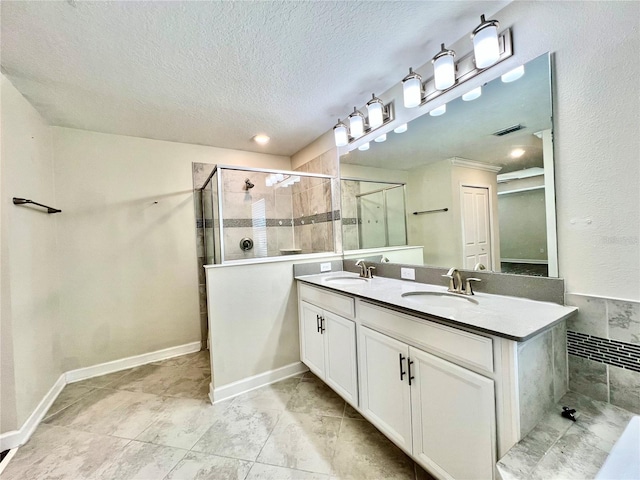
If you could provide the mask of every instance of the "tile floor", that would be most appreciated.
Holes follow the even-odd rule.
[[[19,449],[2,474],[2,480],[31,479],[275,479],[280,480],[353,479],[430,479],[429,475],[389,441],[321,381],[309,373],[273,384],[212,406],[207,397],[210,375],[208,352],[200,352],[68,385],[58,398],[28,443]]]

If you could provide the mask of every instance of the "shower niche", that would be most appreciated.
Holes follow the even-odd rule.
[[[334,252],[334,209],[332,203],[333,194],[331,177],[326,175],[297,172],[255,169],[243,167],[217,165],[213,169],[200,190],[202,206],[200,219],[204,232],[204,264],[221,264],[242,260],[300,254]]]

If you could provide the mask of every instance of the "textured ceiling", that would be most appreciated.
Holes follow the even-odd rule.
[[[285,155],[291,155],[328,130],[355,105],[364,105],[372,92],[381,93],[400,81],[410,67],[425,64],[439,49],[439,42],[452,43],[476,27],[481,13],[492,15],[509,1],[329,1],[129,2],[88,2],[71,0],[50,2],[1,1],[1,62],[4,73],[51,125]],[[250,141],[257,132],[269,134],[273,141],[263,148]]]

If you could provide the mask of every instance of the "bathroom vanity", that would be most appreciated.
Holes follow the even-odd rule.
[[[301,359],[310,369],[391,440],[433,474],[442,478],[495,478],[496,460],[529,432],[566,386],[566,342],[564,338],[564,320],[577,309],[550,303],[482,293],[472,296],[449,294],[446,287],[378,277],[367,280],[346,271],[326,274],[298,276],[298,291]],[[565,379],[558,384],[556,372],[564,372]]]

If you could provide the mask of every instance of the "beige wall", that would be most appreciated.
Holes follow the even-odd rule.
[[[559,270],[560,276],[565,278],[567,291],[640,300],[640,275],[628,275],[629,265],[640,266],[640,163],[638,159],[640,151],[640,98],[638,94],[640,63],[635,60],[640,49],[639,2],[586,2],[520,1],[511,3],[495,15],[503,27],[513,27],[514,56],[468,83],[469,90],[546,52],[553,53],[555,158]],[[378,97],[386,102],[395,99],[396,119],[390,128],[400,125],[420,114],[420,109],[403,109],[402,92],[399,78],[397,85]],[[292,158],[313,150],[323,151],[333,146],[333,133],[329,131]],[[448,46],[462,56],[471,50],[467,26],[461,26],[460,41]],[[430,62],[415,70],[428,78],[433,74]],[[432,105],[444,103],[460,94],[454,89]],[[369,140],[361,138],[358,144]]]
[[[1,421],[1,433],[20,427],[62,373],[61,362],[63,352],[60,322],[56,226],[61,214],[50,215],[41,209],[12,205],[12,197],[22,197],[55,207],[59,205],[54,186],[52,144],[51,131],[39,115],[3,75],[1,79],[2,157],[1,163],[2,203],[2,320]]]
[[[192,191],[192,162],[229,164],[290,169],[289,158],[201,146],[90,132],[54,127],[55,175],[59,203],[64,212],[59,221],[62,296],[61,304],[65,342],[63,369],[69,370],[200,340],[195,218]]]

